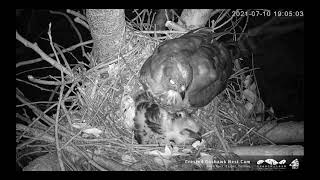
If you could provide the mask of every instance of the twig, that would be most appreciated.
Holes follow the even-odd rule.
[[[238,39],[241,40],[243,35],[247,33],[244,33],[244,31],[245,31],[249,20],[249,16],[246,17],[246,22],[244,28],[243,28],[241,33]]]
[[[99,164],[92,160],[93,159],[89,157],[86,153],[81,150],[75,145],[72,143],[71,146],[72,147],[80,154],[86,158],[89,163],[101,171],[106,171],[106,169],[105,169],[99,165]]]
[[[40,101],[36,102],[32,102],[25,104],[16,105],[16,107],[20,107],[25,106],[29,104],[43,104],[41,103],[45,104],[44,103],[46,104],[55,103],[57,102],[47,101]]]
[[[221,136],[219,132],[217,127],[218,123],[217,116],[218,118],[218,99],[216,99],[214,103],[214,114],[213,112],[214,118],[213,116],[214,120],[213,118],[214,123],[213,128],[215,132],[215,133],[220,141],[226,153],[229,153],[230,148],[223,138]]]
[[[49,66],[48,66],[46,67],[35,68],[23,71],[16,73],[16,76],[26,73],[34,71],[39,70],[51,69],[55,67]]]
[[[56,148],[59,164],[62,171],[65,171],[65,168],[62,159],[61,150],[60,152],[59,144],[58,129],[59,123],[58,125],[59,120],[59,116],[61,103],[63,95],[64,83],[64,75],[61,71],[62,86],[60,87],[60,91],[59,102],[57,108],[55,124],[55,138]],[[48,36],[49,34],[50,43],[52,50],[53,50],[57,60],[60,63],[58,56],[55,49],[52,41],[51,30],[51,22],[49,25]]]
[[[43,91],[53,92],[53,90],[44,88],[39,86],[26,81],[18,78],[16,78],[16,81],[19,81],[27,84],[35,87],[38,88]]]
[[[229,13],[230,9],[229,9],[225,11],[221,17],[220,18],[221,13],[215,22],[214,26],[213,26],[214,28],[217,24],[218,23]],[[224,11],[224,10],[223,9],[223,11]]]
[[[74,82],[69,89],[65,94],[64,98],[62,99],[67,99],[72,91],[73,91],[74,87],[78,84]]]
[[[32,123],[32,120],[31,122],[30,118],[25,117],[17,113],[16,114],[16,118],[18,118],[27,123],[28,124]]]
[[[143,30],[144,28],[144,21],[145,9],[141,11],[141,13],[142,17],[138,18],[140,19],[140,29]]]
[[[98,79],[94,79],[96,80],[94,81],[90,96],[89,95],[90,99],[92,99],[93,100],[95,96],[96,91],[98,86],[98,81],[99,83]]]
[[[24,143],[18,145],[16,149],[20,149],[24,146],[31,143],[32,142],[36,141],[34,140],[39,140],[44,141],[49,143],[53,143],[55,142],[55,138],[48,134],[47,133],[50,128],[54,126],[51,126],[47,131],[43,132],[40,130],[27,127],[21,124],[16,124],[16,129],[18,130],[29,131],[27,132],[32,133],[33,136],[35,136],[33,140],[24,142]],[[79,155],[72,147],[68,146],[64,149],[71,153],[77,155]]]
[[[252,130],[253,133],[264,139],[272,144],[273,145],[277,145],[273,142],[268,138],[264,136],[258,132],[254,130]],[[248,130],[250,130],[250,128],[240,123],[238,124],[244,127]]]
[[[95,117],[98,113],[100,109],[104,103],[106,99],[107,99],[105,95],[104,96],[102,102],[98,107],[97,110],[93,116],[92,115],[88,122],[91,122],[94,117],[95,119]],[[71,138],[70,139],[69,141],[64,144],[61,148],[62,149],[66,146],[74,139],[83,132],[81,131],[83,130],[80,131]],[[116,81],[117,82],[119,78],[117,78],[109,88],[105,91],[106,93],[107,95],[107,93],[111,88],[115,83],[116,85]]]
[[[104,157],[94,156],[94,154],[92,158],[96,161],[102,164],[108,168],[109,169],[115,171],[138,171],[135,169],[121,164],[112,159],[108,159]]]
[[[65,73],[71,77],[73,77],[73,76],[72,72],[68,71],[65,67],[58,63],[53,59],[46,54],[38,47],[37,43],[32,43],[25,39],[16,31],[16,39],[22,43],[27,47],[28,47],[32,49],[40,55],[42,59],[43,59],[48,62],[53,66],[59,70]]]
[[[222,9],[215,9],[213,12],[212,10],[211,17],[218,13],[219,12],[224,10]]]
[[[178,25],[178,24],[171,21],[167,21],[165,24],[166,27],[173,29],[177,31],[186,32],[189,30],[183,27],[184,26]]]
[[[85,27],[85,28],[89,30],[89,25],[84,21],[78,17],[77,17],[73,20],[76,22],[80,24]]]
[[[65,102],[61,103],[61,106],[67,118],[67,120],[69,124],[70,127],[73,128],[71,120],[69,113],[64,104],[64,103]]]
[[[77,134],[73,135],[69,140],[60,147],[60,150],[65,148],[65,147],[70,145],[71,141],[73,140],[83,132],[83,130],[80,130]]]
[[[63,60],[65,65],[69,71],[72,71],[69,65],[69,64],[66,59],[63,53],[59,47],[58,44],[55,43],[54,46],[58,51],[61,56]]]
[[[16,64],[16,68],[20,67],[21,66],[27,65],[39,62],[43,60],[45,58],[40,57],[42,58],[38,58],[30,60],[22,61]],[[62,50],[63,53],[74,50],[75,49],[82,46],[93,43],[93,40],[91,40],[81,43],[79,43],[68,48]],[[54,53],[52,53],[46,56],[53,57],[54,55]]]
[[[51,94],[48,100],[49,101],[51,102],[53,99],[55,95],[55,93],[56,95],[59,88],[59,86],[56,86],[54,90]]]
[[[85,16],[80,13],[70,9],[67,9],[66,12],[75,16],[82,19],[82,20],[87,21],[87,20],[86,16]]]
[[[252,71],[254,82],[255,82],[258,95],[259,99],[261,97],[260,94],[260,92],[258,84],[255,73],[254,63],[253,58],[254,60],[253,56],[254,57],[253,53],[251,56],[251,63],[253,70]]]
[[[57,103],[53,105],[49,108],[43,112],[33,105],[29,104],[27,105],[38,117],[40,120],[40,118],[48,124],[51,125],[51,124],[55,124],[55,120],[53,119],[49,116],[44,113],[46,113],[52,108],[56,105],[57,105]],[[16,98],[23,103],[31,102],[28,99],[20,97],[17,93],[16,95]],[[71,132],[63,126],[60,126],[61,130],[62,130],[69,133],[70,135],[74,135],[75,134]],[[34,120],[37,121],[38,119]],[[61,133],[63,133],[62,131]]]
[[[51,81],[37,79],[32,76],[33,75],[28,75],[28,79],[32,82],[39,84],[48,85],[52,85],[57,86],[62,84],[61,82]],[[68,83],[72,83],[72,81],[68,81],[70,82],[66,82]]]
[[[145,23],[143,23],[145,18],[145,16],[147,12],[147,10],[146,9],[142,10],[145,12],[142,14],[142,22],[140,22],[144,24],[142,25],[145,25]],[[148,29],[146,28],[143,26],[144,29]],[[148,24],[147,23],[147,25],[148,25]]]
[[[22,102],[22,103],[27,105],[29,108],[39,111],[41,110],[36,109],[33,105],[27,102],[21,97],[17,95],[16,94],[16,98]],[[28,125],[28,127],[30,127],[38,121],[41,117],[41,115],[38,115],[38,116],[33,122]],[[52,105],[47,109],[42,113],[44,113],[48,112],[50,110],[58,104],[56,103]],[[25,133],[24,131],[17,139],[19,140]],[[50,124],[49,122],[48,124]]]
[[[152,29],[154,19],[155,15],[155,13],[152,14],[152,9],[150,12],[149,10],[148,18],[148,22],[149,26],[148,29]]]
[[[16,124],[16,130],[24,131],[24,133],[26,132],[31,133],[33,137],[29,137],[28,136],[29,140],[25,141],[24,142],[17,145],[16,149],[22,149],[24,146],[29,145],[35,141],[38,140],[42,140],[46,141],[47,137],[50,136],[48,133],[51,129],[53,126],[50,127],[45,131],[39,129],[35,129],[30,127],[25,126],[21,124]],[[26,137],[23,133],[22,137]],[[52,142],[54,142],[54,137],[53,140]]]
[[[84,42],[83,41],[82,37],[78,29],[75,25],[74,23],[68,15],[62,12],[54,11],[50,10],[49,12],[53,14],[56,14],[64,16],[69,22],[75,31],[79,39],[80,43]],[[82,52],[82,56],[85,57],[86,57],[86,53],[83,46],[81,46]]]
[[[241,137],[235,144],[238,144],[242,142],[245,137],[249,135],[249,133],[255,128],[253,127],[247,131],[246,134]]]
[[[132,10],[137,14],[137,16],[131,20],[131,22],[136,21],[136,23],[137,25],[140,20],[140,23],[142,21],[140,15],[145,11],[141,11],[139,14],[136,9]],[[139,30],[142,30],[140,26],[137,26],[141,29]],[[139,19],[139,21],[137,20]]]
[[[217,27],[214,27],[213,30],[216,30],[220,28],[232,20],[235,15],[234,13],[230,18],[223,23]]]
[[[172,33],[177,34],[184,34],[187,32],[185,31],[176,31],[166,30],[168,31],[165,30],[163,31],[140,31],[141,33],[150,34],[155,34],[153,33],[160,34],[168,34]]]

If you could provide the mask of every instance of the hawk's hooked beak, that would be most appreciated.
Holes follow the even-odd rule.
[[[184,100],[185,96],[185,91],[181,91],[183,92],[180,92],[181,99]]]
[[[185,97],[185,93],[186,89],[184,85],[183,87],[182,85],[181,90],[179,93],[181,97],[181,98],[183,101]]]

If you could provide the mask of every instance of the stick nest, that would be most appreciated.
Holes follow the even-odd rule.
[[[188,168],[181,159],[177,160],[168,167],[163,167],[154,161],[154,156],[145,155],[145,152],[156,150],[164,151],[164,145],[160,146],[158,144],[148,145],[140,145],[133,139],[132,124],[132,116],[130,116],[130,98],[134,97],[143,89],[138,79],[138,73],[145,60],[152,54],[153,50],[160,42],[136,31],[132,31],[128,30],[126,41],[123,55],[110,63],[101,64],[89,70],[83,77],[83,81],[82,85],[77,87],[79,100],[78,107],[72,114],[79,117],[79,121],[89,127],[101,130],[101,133],[96,137],[89,133],[80,133],[78,143],[91,152],[115,161],[123,165],[130,165],[133,169],[140,170],[193,170],[200,167],[190,165]],[[206,147],[200,150],[210,154],[220,154],[230,149],[227,145],[241,145],[254,143],[255,139],[253,134],[249,135],[252,127],[259,127],[256,114],[263,113],[264,109],[263,103],[258,96],[256,85],[252,72],[247,68],[240,68],[240,59],[235,62],[235,74],[230,78],[230,82],[226,90],[217,97],[207,106],[199,109],[193,117],[206,131],[204,138],[206,141]],[[184,157],[184,160],[189,158],[193,159],[195,157]],[[180,150],[184,148],[179,146]]]
[[[75,69],[79,80],[74,85],[74,94],[71,99],[72,108],[66,112],[60,113],[59,130],[60,147],[63,146],[63,161],[67,170],[196,170],[208,169],[205,165],[197,165],[193,163],[185,164],[186,160],[194,161],[201,157],[201,153],[209,154],[211,159],[237,158],[230,150],[232,146],[258,144],[260,138],[255,132],[261,125],[262,115],[265,111],[263,102],[259,97],[258,89],[253,70],[246,67],[241,67],[241,58],[234,61],[234,72],[226,89],[208,105],[198,110],[192,117],[204,128],[206,132],[203,136],[205,143],[201,148],[196,149],[185,146],[178,146],[177,152],[183,152],[185,148],[191,150],[188,155],[171,157],[170,162],[161,164],[162,160],[146,153],[157,150],[164,152],[165,146],[156,144],[140,145],[134,140],[132,128],[132,99],[143,89],[138,80],[138,73],[142,65],[151,54],[158,44],[164,40],[171,39],[182,35],[184,33],[165,33],[160,36],[151,36],[141,31],[134,31],[129,23],[126,29],[126,40],[119,56],[111,61],[101,63],[92,68],[87,70],[80,66]],[[46,132],[34,124],[33,128],[38,130],[27,130],[17,126],[19,130],[26,131],[31,136],[36,137],[45,132],[47,137],[42,138],[46,143],[37,140],[39,146],[48,146],[47,150],[55,152],[53,128]]]

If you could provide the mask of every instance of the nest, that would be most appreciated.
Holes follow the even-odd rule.
[[[66,170],[150,170],[154,171],[164,170],[214,170],[209,164],[196,163],[205,160],[222,160],[226,158],[238,159],[236,155],[229,152],[233,146],[259,144],[261,138],[255,132],[261,125],[265,108],[263,102],[259,97],[257,83],[254,77],[254,70],[247,67],[241,67],[241,57],[234,62],[234,72],[226,89],[209,104],[196,112],[193,117],[205,130],[203,137],[205,143],[195,148],[189,145],[172,147],[156,144],[140,145],[135,141],[132,129],[133,123],[132,111],[134,112],[133,98],[143,89],[138,79],[138,73],[142,65],[161,41],[180,36],[184,33],[165,33],[158,37],[152,37],[147,34],[132,29],[130,23],[126,29],[126,40],[120,56],[113,60],[99,64],[91,69],[86,70],[80,67],[76,68],[79,81],[70,87],[74,87],[74,95],[68,100],[71,105],[67,113],[61,113],[59,122],[60,136],[61,159],[65,165]],[[33,129],[43,130],[36,133],[28,130],[34,137],[45,132],[48,137],[42,138],[46,143],[37,140],[38,146],[48,146],[46,150],[54,152],[56,148],[53,137],[55,133],[53,129],[46,131],[34,124]],[[156,151],[162,153],[163,156],[155,155]],[[53,166],[59,166],[56,161]],[[55,156],[54,153],[47,156]],[[53,115],[53,119],[57,118]]]

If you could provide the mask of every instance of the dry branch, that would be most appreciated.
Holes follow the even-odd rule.
[[[278,123],[280,124],[269,123],[262,127],[258,132],[265,135],[266,137],[276,143],[299,143],[304,142],[304,122],[297,122],[289,121],[291,122]]]
[[[53,14],[56,14],[64,16],[68,21],[71,25],[75,31],[79,39],[80,43],[83,43],[83,40],[81,34],[76,26],[71,19],[66,13],[58,12],[59,11],[54,11],[50,10],[49,12]],[[81,46],[82,54],[82,56],[87,58],[89,60],[91,59],[89,58],[88,58],[86,53],[83,46]]]
[[[16,39],[18,40],[27,47],[28,47],[32,49],[40,55],[42,59],[46,60],[48,62],[54,67],[70,76],[70,77],[74,77],[73,76],[72,72],[69,71],[63,66],[50,57],[45,53],[38,47],[37,43],[33,43],[33,44],[24,38],[16,31]]]
[[[31,59],[33,60],[20,61],[20,62],[16,64],[16,68],[20,67],[21,66],[27,65],[39,62],[43,60],[43,58],[39,57],[41,58]],[[93,40],[88,40],[90,41],[85,41],[85,42],[74,45],[68,48],[62,50],[63,53],[71,51],[79,47],[89,44],[93,43]],[[54,56],[54,53],[51,53],[47,56],[52,57]]]
[[[303,156],[304,154],[304,147],[299,145],[291,145],[293,146],[285,145],[269,145],[267,146],[245,146],[233,147],[231,148],[232,152],[233,152],[239,156],[264,156]]]

